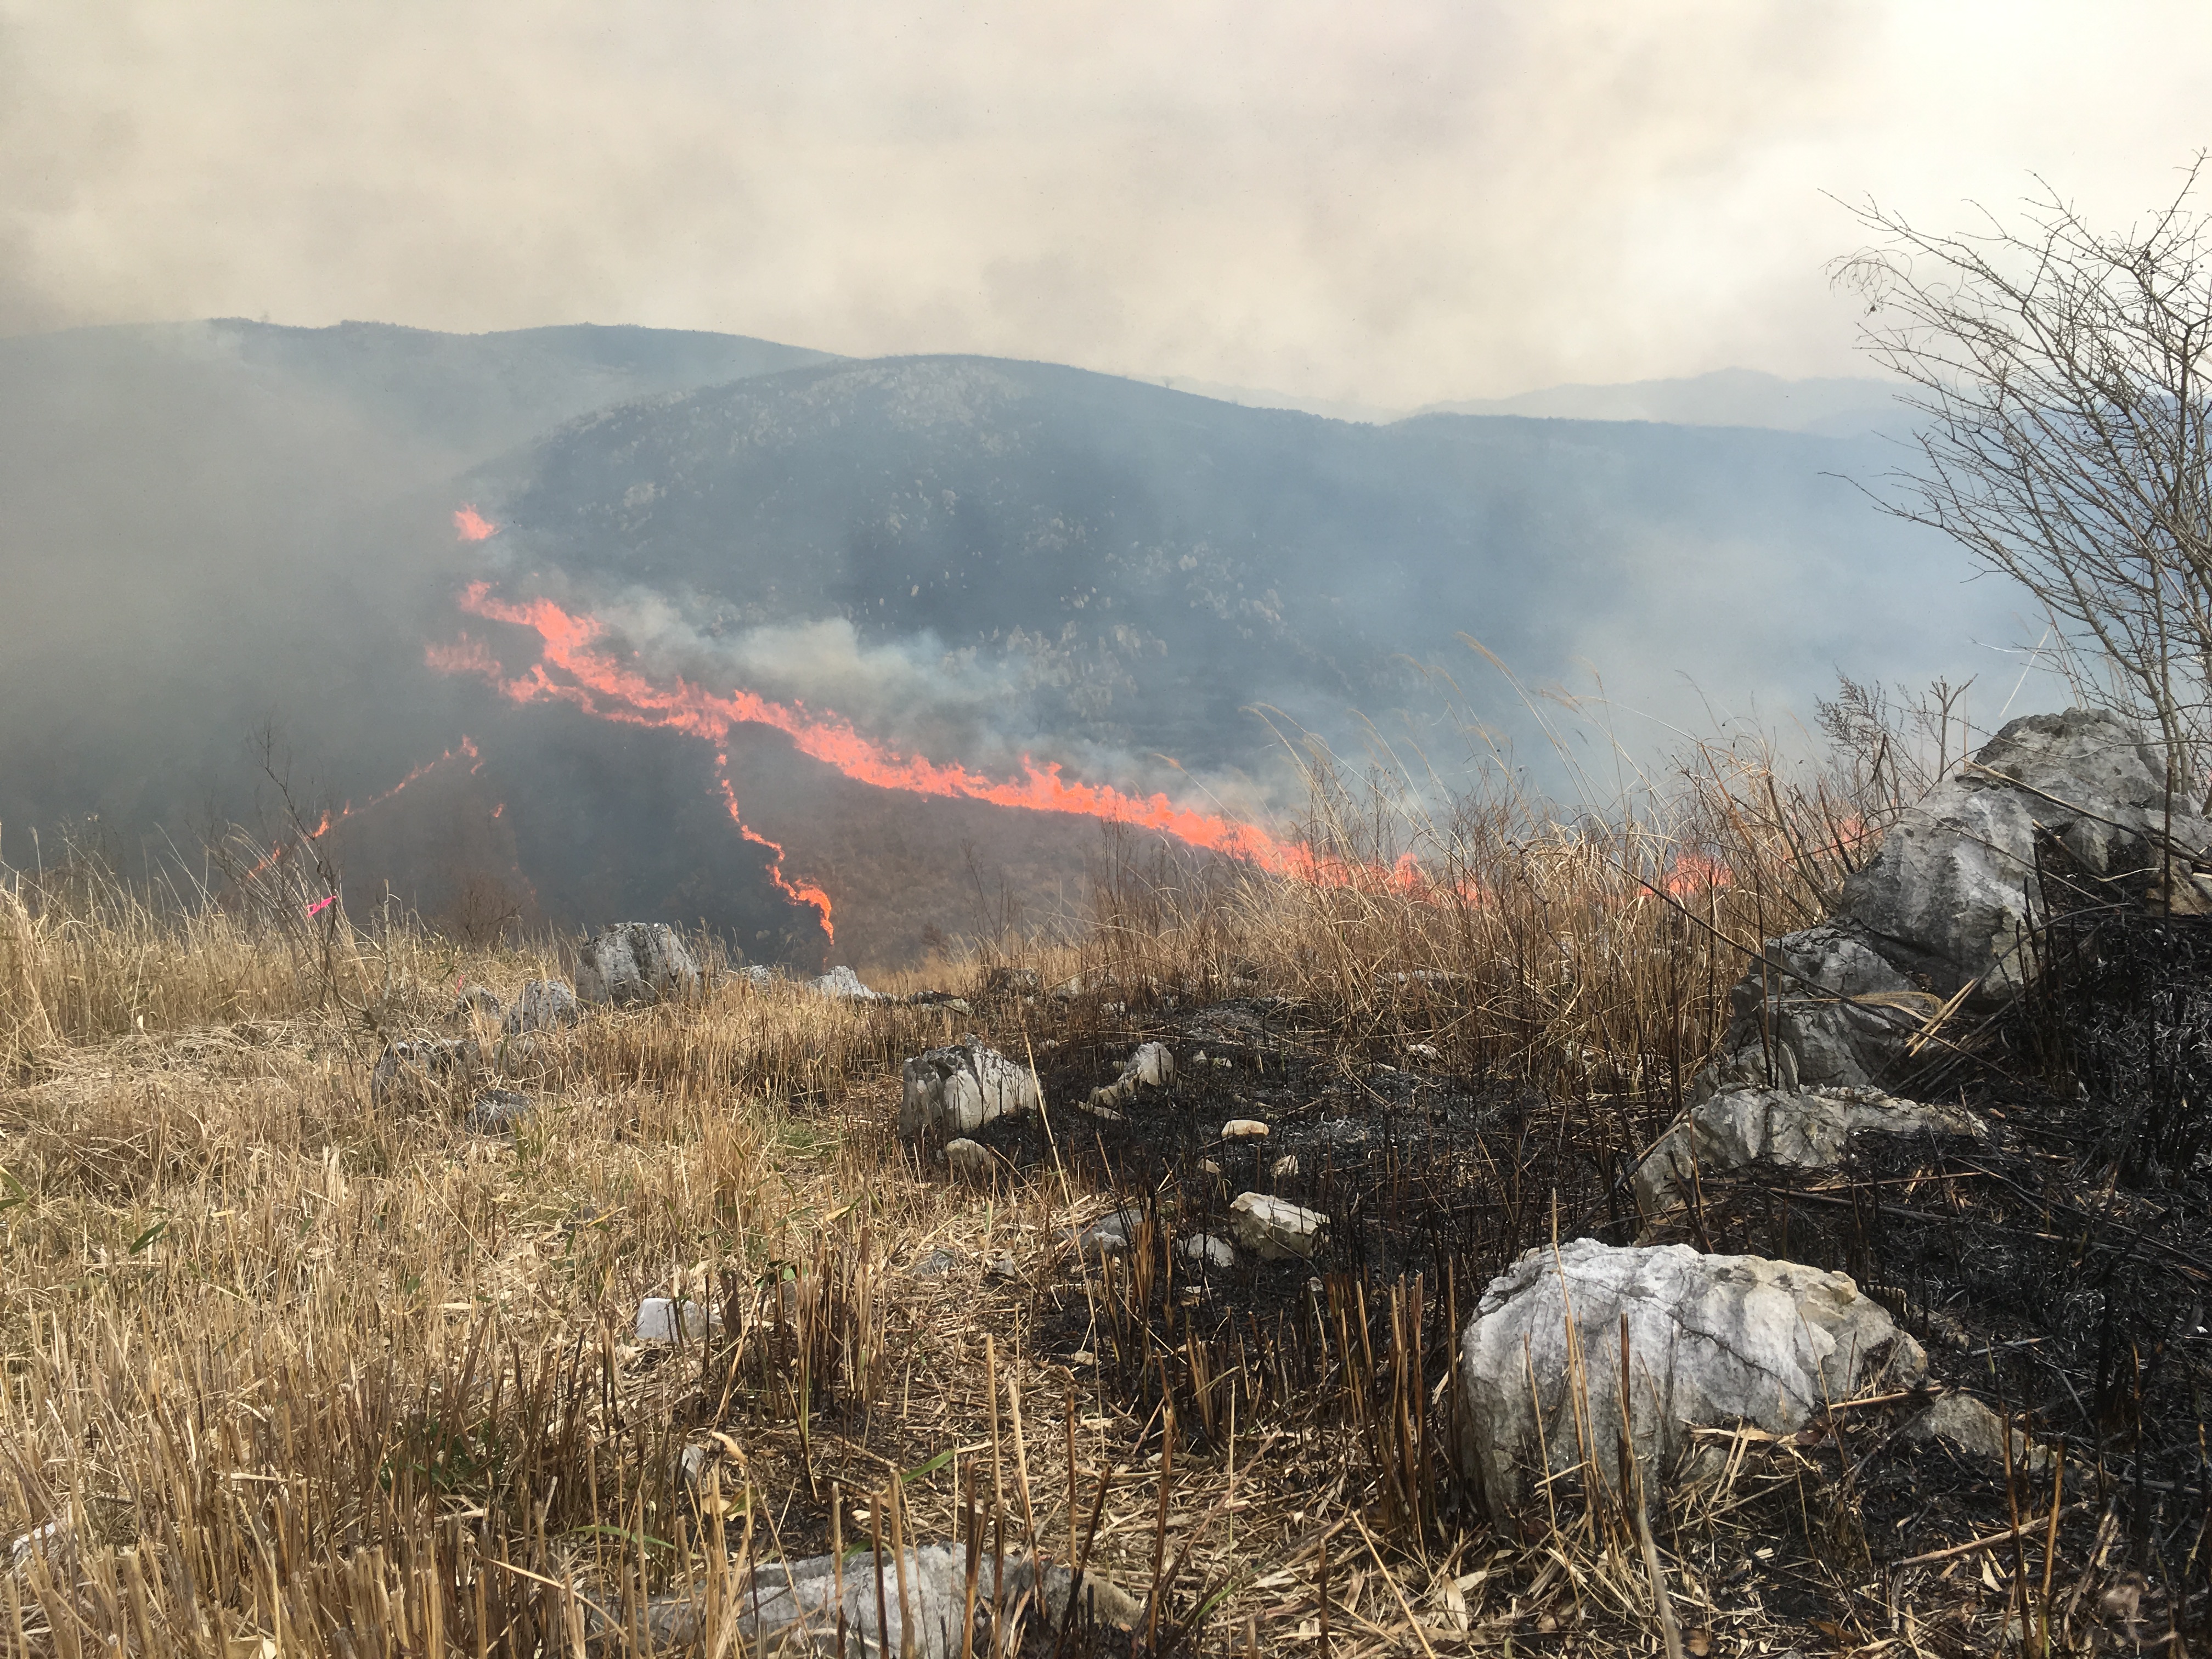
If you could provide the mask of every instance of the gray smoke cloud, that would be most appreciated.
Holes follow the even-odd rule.
[[[1167,757],[1102,742],[1079,732],[1036,732],[1033,697],[1040,681],[1054,672],[1049,658],[1018,640],[1001,648],[951,647],[932,630],[868,638],[843,615],[747,626],[728,624],[726,607],[695,596],[632,585],[596,598],[589,584],[572,586],[554,572],[526,584],[556,596],[568,609],[586,611],[604,626],[608,651],[665,687],[682,679],[713,692],[750,691],[821,719],[842,720],[871,742],[899,754],[960,764],[994,780],[1019,781],[1025,762],[1060,764],[1067,778],[1143,794],[1164,793],[1182,805],[1263,817],[1302,805],[1302,787],[1288,746],[1255,775],[1211,768],[1188,769]],[[520,657],[503,665],[511,674],[526,666]]]
[[[1650,5],[1418,0],[1377,9],[1335,3],[1138,3],[732,6],[695,0],[620,9],[575,0],[396,0],[301,7],[125,0],[102,6],[0,5],[0,328],[233,313],[312,325],[360,316],[466,331],[582,319],[730,330],[849,353],[975,350],[1407,407],[1559,382],[1627,380],[1745,363],[1796,375],[1849,370],[1851,318],[1821,273],[1854,231],[1823,192],[1871,194],[1949,223],[1965,197],[2008,202],[2040,170],[2100,219],[2127,218],[2170,189],[2170,169],[2205,142],[2201,64],[2212,59],[2212,11],[2161,0],[2083,14],[2055,0],[1928,6],[1905,0],[1666,0]]]

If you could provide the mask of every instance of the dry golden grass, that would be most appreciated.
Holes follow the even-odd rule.
[[[1064,1268],[1069,1224],[1097,1203],[1063,1172],[989,1193],[951,1188],[909,1164],[890,1133],[899,1059],[975,1025],[1013,1053],[1042,1036],[1050,999],[985,1015],[834,1003],[799,988],[724,982],[690,1005],[590,1016],[539,1041],[516,1078],[540,1108],[512,1140],[468,1134],[446,1103],[378,1106],[368,1073],[386,1036],[441,1030],[458,979],[513,991],[558,965],[547,950],[465,951],[410,928],[297,919],[297,895],[256,908],[155,900],[85,874],[0,892],[0,1650],[27,1654],[512,1654],[637,1650],[633,1615],[653,1593],[726,1580],[738,1561],[823,1550],[834,1482],[848,1545],[891,1490],[908,1537],[955,1536],[966,1497],[1004,1500],[998,1523],[1066,1559],[1098,1507],[1093,1559],[1140,1589],[1180,1560],[1182,1602],[1208,1650],[1319,1650],[1319,1577],[1331,1559],[1332,1652],[1435,1651],[1498,1638],[1561,1589],[1648,1631],[1650,1611],[1626,1558],[1601,1549],[1510,1607],[1490,1545],[1375,1535],[1373,1471],[1282,1424],[1256,1420],[1164,1466],[1157,1428],[1031,1352],[1037,1284]],[[1719,757],[1659,814],[1584,832],[1515,806],[1467,806],[1444,825],[1352,815],[1325,791],[1313,833],[1363,877],[1287,884],[1225,869],[1123,859],[1099,873],[1095,926],[1056,943],[995,939],[962,975],[1015,955],[1045,975],[1151,976],[1202,994],[1259,990],[1302,998],[1356,1047],[1369,1034],[1432,1041],[1461,1063],[1511,1066],[1569,1091],[1679,1086],[1713,1045],[1745,945],[1814,915],[1857,842],[1847,814]],[[714,1297],[742,1322],[706,1344],[640,1347],[631,1322],[646,1294]],[[687,1445],[706,1455],[720,1508],[678,1473]],[[945,1243],[960,1264],[933,1279],[902,1270]],[[1380,874],[1413,852],[1419,880]]]

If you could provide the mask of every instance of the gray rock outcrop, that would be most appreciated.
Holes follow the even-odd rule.
[[[697,965],[679,935],[667,924],[632,922],[611,925],[596,934],[580,949],[574,992],[586,1002],[627,1006],[689,996],[696,994],[701,980]]]
[[[564,981],[532,979],[524,984],[513,1006],[507,1011],[503,1028],[510,1036],[575,1024],[581,1016],[576,996]]]
[[[1939,1000],[1921,991],[1876,951],[1864,933],[1847,921],[1835,920],[1771,941],[1730,993],[1730,1018],[1719,1052],[1692,1087],[1693,1099],[1728,1088],[1870,1087],[1886,1073],[1913,1030],[1940,1006]]]
[[[2163,759],[2120,720],[2102,711],[2075,710],[2012,720],[1968,763],[1960,776],[1939,784],[1891,830],[1873,860],[1846,881],[1840,908],[1867,931],[1881,953],[1946,998],[1972,985],[1971,1003],[1991,1005],[2020,988],[2025,972],[2021,945],[2030,922],[2039,829],[2057,836],[2090,874],[2102,878],[2151,863],[2170,832]],[[2172,802],[2171,839],[2185,862],[2212,844],[2212,831],[2185,796]]]
[[[388,1044],[374,1066],[369,1085],[372,1103],[380,1106],[443,1099],[470,1085],[483,1069],[481,1048],[474,1039],[422,1039],[401,1040]]]
[[[965,1547],[957,1543],[927,1545],[882,1557],[879,1593],[877,1558],[870,1550],[848,1551],[843,1565],[842,1603],[836,1559],[826,1555],[788,1564],[762,1562],[727,1601],[739,1654],[821,1659],[842,1651],[854,1659],[908,1654],[912,1659],[949,1659],[998,1650],[987,1633],[994,1620],[1056,1633],[1073,1594],[1077,1626],[1125,1632],[1133,1627],[1142,1610],[1133,1599],[1096,1572],[1085,1574],[1079,1587],[1066,1566],[1038,1565],[1018,1550],[1006,1553],[1003,1577],[992,1553],[980,1551],[975,1565],[975,1626],[968,1621],[969,1563]],[[689,1652],[702,1650],[710,1638],[705,1596],[678,1594],[653,1598],[643,1619],[655,1651]]]
[[[1752,1425],[1776,1435],[1801,1428],[1828,1402],[1848,1400],[1877,1381],[1913,1383],[1926,1374],[1920,1347],[1846,1276],[1753,1256],[1702,1255],[1683,1245],[1620,1249],[1583,1239],[1528,1251],[1488,1287],[1461,1341],[1459,1362],[1470,1458],[1492,1511],[1503,1518],[1529,1498],[1532,1474],[1565,1472],[1589,1459],[1612,1489],[1620,1490],[1620,1346],[1624,1315],[1629,1329],[1629,1433],[1646,1477],[1662,1481],[1680,1474],[1692,1428]]]
[[[1859,1135],[1982,1138],[1987,1132],[1982,1121],[1961,1108],[1904,1101],[1870,1089],[1734,1089],[1718,1092],[1700,1103],[1655,1145],[1634,1172],[1633,1187],[1639,1211],[1646,1224],[1686,1200],[1694,1172],[1699,1180],[1758,1164],[1806,1174],[1839,1168],[1852,1139]]]
[[[1001,1116],[1037,1110],[1042,1096],[1034,1073],[969,1036],[961,1043],[928,1051],[904,1061],[898,1131],[907,1139],[933,1133],[957,1139]]]
[[[2121,720],[2104,712],[2079,709],[2011,720],[1962,769],[1903,814],[1869,863],[1845,880],[1837,915],[1811,928],[1768,941],[1731,994],[1730,1019],[1718,1054],[1690,1091],[1694,1101],[1731,1088],[1893,1087],[1912,1036],[1951,999],[1976,1012],[1997,1006],[2020,990],[2028,968],[2021,949],[2037,906],[2038,835],[2054,836],[2089,874],[2105,878],[2156,866],[2167,848],[2181,861],[2172,889],[2178,909],[2212,911],[2212,891],[2186,870],[2191,858],[2212,849],[2212,828],[2182,800],[2166,802],[2162,759]]]
[[[812,988],[822,994],[840,1000],[866,1002],[884,1001],[889,1000],[867,986],[850,967],[840,964],[833,967],[825,974],[811,981]]]

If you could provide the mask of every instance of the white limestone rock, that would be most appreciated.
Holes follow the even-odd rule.
[[[863,1002],[878,1002],[889,1000],[884,995],[867,987],[851,967],[841,964],[831,968],[827,973],[811,981],[811,988],[821,994],[837,1000]]]
[[[1583,1455],[1570,1363],[1570,1330],[1583,1385],[1583,1419],[1601,1479],[1620,1490],[1620,1330],[1626,1315],[1630,1342],[1629,1425],[1637,1456],[1650,1480],[1665,1481],[1682,1474],[1692,1428],[1752,1425],[1773,1435],[1796,1431],[1829,1402],[1845,1401],[1875,1385],[1915,1384],[1926,1375],[1921,1348],[1845,1275],[1753,1256],[1703,1255],[1685,1246],[1613,1247],[1581,1239],[1528,1251],[1488,1287],[1461,1341],[1459,1363],[1471,1463],[1492,1512],[1503,1518],[1526,1501],[1547,1458],[1552,1474],[1575,1468]]]
[[[1634,1173],[1633,1184],[1640,1213],[1647,1223],[1687,1200],[1692,1170],[1703,1176],[1721,1174],[1759,1164],[1806,1174],[1838,1168],[1852,1137],[1864,1135],[1984,1138],[1987,1126],[1964,1109],[1905,1101],[1871,1089],[1735,1089],[1720,1091],[1696,1105],[1654,1146]]]
[[[957,1179],[988,1181],[999,1165],[999,1158],[990,1149],[974,1140],[963,1137],[949,1141],[944,1149],[950,1173]]]
[[[566,982],[552,980],[530,980],[524,984],[514,1006],[506,1013],[503,1028],[510,1036],[576,1024],[581,1014],[576,997]]]
[[[696,1301],[653,1297],[642,1299],[635,1320],[635,1334],[640,1342],[666,1343],[698,1340],[720,1327],[718,1312]]]
[[[1973,1396],[1953,1391],[1941,1395],[1929,1408],[1903,1427],[1903,1438],[1920,1444],[1939,1440],[1955,1450],[2001,1467],[2006,1460],[2006,1425],[1996,1412]],[[2014,1468],[2040,1476],[2049,1473],[2052,1454],[2047,1446],[2033,1444],[2016,1428],[2010,1432],[2012,1462]]]
[[[1131,1207],[1115,1210],[1091,1222],[1079,1232],[1076,1242],[1079,1249],[1085,1256],[1124,1255],[1133,1247],[1145,1219],[1141,1210]]]
[[[959,1139],[999,1117],[1036,1111],[1042,1097],[1036,1077],[1027,1067],[987,1047],[971,1034],[960,1043],[927,1051],[904,1061],[898,1132],[908,1140],[933,1133]]]
[[[1233,1245],[1212,1234],[1199,1234],[1182,1240],[1177,1248],[1187,1261],[1220,1269],[1230,1268],[1237,1263],[1237,1254]]]
[[[483,1069],[481,1046],[472,1039],[410,1039],[389,1043],[372,1070],[370,1090],[372,1103],[380,1107],[453,1099],[454,1092],[465,1090]]]
[[[1849,921],[1828,921],[1768,941],[1730,994],[1730,1018],[1718,1053],[1689,1091],[1693,1101],[1730,1088],[1875,1087],[1895,1066],[1913,1032],[1940,1005],[1939,999],[1919,989],[1875,948],[1863,931]]]
[[[994,1620],[1024,1628],[1049,1644],[1060,1630],[1072,1594],[1076,1597],[1075,1629],[1125,1633],[1135,1627],[1143,1609],[1095,1570],[1084,1574],[1079,1590],[1066,1566],[1038,1564],[1017,1549],[1006,1553],[1003,1578],[992,1550],[977,1553],[975,1627],[968,1626],[969,1561],[963,1544],[927,1544],[903,1551],[903,1595],[899,1559],[887,1551],[879,1558],[870,1549],[849,1550],[843,1563],[842,1604],[836,1560],[827,1555],[789,1563],[762,1562],[729,1599],[738,1654],[823,1659],[842,1652],[854,1659],[905,1654],[912,1659],[956,1659],[1018,1646],[1012,1630],[1001,1644],[989,1635]],[[642,1620],[655,1652],[687,1655],[702,1652],[709,1635],[704,1594],[677,1592],[653,1597]]]
[[[481,1092],[464,1116],[463,1127],[470,1132],[477,1133],[512,1135],[533,1115],[536,1105],[528,1095],[512,1090],[493,1089]]]
[[[480,985],[468,985],[458,993],[447,1017],[449,1022],[465,1021],[478,1014],[496,1021],[502,1015],[503,1006],[499,998],[487,988]]]
[[[1232,1230],[1238,1243],[1266,1261],[1310,1256],[1327,1232],[1328,1216],[1272,1195],[1249,1192],[1242,1194],[1231,1204]]]
[[[1093,1091],[1089,1099],[1091,1109],[1111,1109],[1133,1099],[1141,1091],[1164,1089],[1172,1085],[1176,1075],[1176,1063],[1171,1051],[1163,1043],[1153,1042],[1141,1044],[1123,1065],[1115,1082]]]
[[[2055,833],[2089,872],[2100,877],[2150,861],[2166,834],[2168,816],[2164,758],[2123,721],[2105,711],[2074,709],[2012,720],[1971,760],[1959,777],[1941,783],[1890,830],[1873,860],[1845,882],[1841,909],[1865,929],[1881,954],[1946,997],[1972,984],[1971,1006],[1990,1006],[2021,988],[2029,968],[2021,951],[2036,877],[2035,830]],[[2172,805],[2172,836],[2184,860],[2212,844],[2212,826],[2197,817],[2186,786]]]
[[[580,950],[575,976],[575,994],[586,1002],[626,1007],[696,994],[701,981],[697,965],[676,930],[665,924],[630,922],[611,925],[592,936]]]

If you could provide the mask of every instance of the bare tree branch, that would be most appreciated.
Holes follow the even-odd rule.
[[[2198,155],[2171,202],[2122,235],[2100,233],[2044,181],[2014,225],[1985,214],[1982,228],[1959,234],[1930,234],[1870,202],[1850,209],[1875,240],[1832,268],[1836,283],[1866,301],[1863,346],[1911,388],[1903,400],[1920,415],[1915,463],[1892,474],[1885,510],[1947,533],[1985,565],[2022,583],[2045,608],[2087,698],[2159,730],[2172,777],[2201,776],[2212,753],[2212,405],[2206,377],[2212,345],[2212,223],[2191,205],[2206,158]]]

